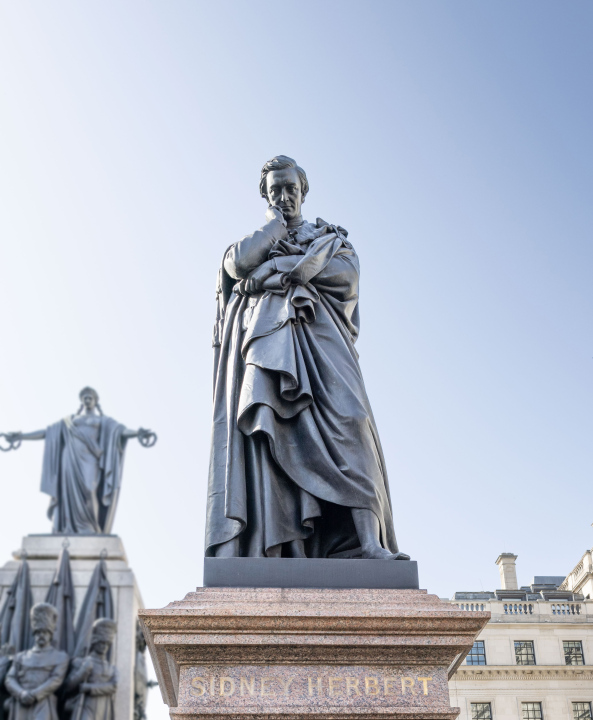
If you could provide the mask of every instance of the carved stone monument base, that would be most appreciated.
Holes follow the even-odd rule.
[[[117,633],[113,646],[113,661],[117,667],[119,676],[118,687],[115,699],[115,717],[119,720],[133,720],[134,668],[136,654],[136,622],[138,610],[143,604],[134,575],[128,564],[122,541],[117,535],[63,535],[47,534],[25,536],[21,548],[13,553],[14,559],[0,568],[0,608],[3,604],[7,591],[15,578],[19,565],[18,561],[25,555],[29,564],[33,602],[45,601],[46,594],[55,572],[59,555],[65,543],[68,544],[77,610],[81,607],[92,573],[103,555],[107,566],[107,576],[112,590],[117,626]]]
[[[174,720],[207,719],[309,720],[327,718],[454,719],[460,709],[449,707],[448,674],[470,649],[475,637],[489,620],[489,613],[461,611],[422,590],[368,589],[258,589],[220,588],[200,588],[161,610],[141,610],[140,615],[163,697]]]

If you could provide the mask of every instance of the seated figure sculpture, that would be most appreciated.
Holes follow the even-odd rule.
[[[114,707],[113,698],[117,688],[118,676],[116,667],[110,663],[107,657],[116,632],[116,624],[112,619],[100,618],[94,622],[91,636],[90,651],[86,657],[73,659],[71,669],[65,684],[65,692],[75,694],[66,702],[66,709],[72,712],[71,720],[114,720]]]
[[[49,603],[37,603],[31,610],[31,626],[34,639],[34,648],[16,654],[4,684],[12,697],[9,715],[10,720],[58,720],[56,692],[62,684],[68,669],[69,659],[68,654],[53,647],[52,641],[58,618],[57,610]]]
[[[214,557],[267,557],[362,558],[410,560],[397,549],[387,475],[380,442],[354,347],[359,328],[358,291],[360,263],[344,229],[319,219],[313,224],[302,219],[301,207],[309,188],[305,172],[290,158],[278,155],[263,166],[259,192],[268,202],[265,226],[228,248],[218,278],[215,332],[214,411],[207,512],[206,555]]]

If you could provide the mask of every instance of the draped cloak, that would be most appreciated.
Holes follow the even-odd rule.
[[[358,298],[359,262],[345,230],[318,219],[315,225],[305,222],[295,234],[276,219],[229,248],[218,275],[217,298],[218,304],[215,328],[214,409],[207,512],[206,555],[213,556],[222,543],[231,543],[233,556],[290,556],[289,542],[303,540],[307,557],[357,557],[362,553],[350,511],[353,507],[371,510],[379,520],[382,546],[397,553],[387,475],[380,441],[363,381],[354,344],[359,330]],[[277,272],[264,282],[263,291],[251,296],[244,294],[244,279],[267,259],[272,261]]]
[[[75,423],[72,418],[68,417],[48,427],[46,431],[41,486],[41,491],[51,496],[48,516],[53,522],[53,532],[69,534],[107,534],[111,531],[121,484],[125,446],[125,439],[122,434],[125,427],[109,417],[99,416],[97,424]]]

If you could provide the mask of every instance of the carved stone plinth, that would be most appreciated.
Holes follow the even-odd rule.
[[[0,567],[0,609],[4,604],[6,594],[17,572],[20,560],[26,556],[30,569],[31,586],[34,603],[44,601],[57,566],[57,561],[63,546],[67,545],[69,550],[77,611],[79,611],[97,562],[103,557],[107,567],[107,575],[112,591],[117,632],[113,649],[113,661],[117,667],[119,676],[117,692],[115,696],[115,717],[119,720],[131,720],[133,716],[134,690],[134,671],[136,656],[136,620],[138,608],[142,606],[142,600],[133,572],[129,566],[122,541],[117,535],[71,535],[43,534],[26,536],[22,542],[21,548],[13,553],[15,559]]]
[[[475,638],[490,618],[489,612],[464,612],[421,590],[269,589],[201,588],[161,610],[143,610],[139,613],[155,667],[164,701],[169,705],[171,718],[182,720],[205,718],[209,720],[350,718],[455,719],[460,711],[449,704],[448,675],[469,650]]]

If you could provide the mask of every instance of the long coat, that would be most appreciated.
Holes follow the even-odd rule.
[[[58,720],[56,692],[62,684],[68,668],[69,660],[67,653],[51,647],[41,650],[31,649],[17,654],[7,675],[5,682],[6,687],[12,696],[10,703],[9,720]],[[29,706],[24,706],[19,702],[18,697],[22,690],[28,690],[34,692],[37,699],[35,703]]]
[[[67,707],[72,709],[71,720],[114,720],[114,695],[117,687],[118,675],[116,667],[107,661],[90,654],[93,666],[91,673],[83,682],[92,685],[92,692],[78,694],[68,700]],[[82,665],[86,658],[75,658],[72,662],[72,667],[66,684],[69,689],[74,690],[79,686]]]
[[[90,421],[83,417],[66,418],[48,427],[46,431],[41,490],[51,496],[48,515],[53,521],[53,531],[57,533],[74,534],[110,533],[119,495],[125,448],[124,427],[111,418],[103,416],[93,416]]]
[[[367,396],[354,345],[359,328],[358,301],[359,261],[344,229],[319,221],[315,224],[306,223],[291,233],[279,220],[274,220],[232,246],[225,255],[218,282],[218,313],[215,328],[214,412],[207,512],[206,555],[214,556],[222,543],[231,543],[234,556],[289,556],[291,541],[305,541],[307,557],[359,556],[360,546],[350,512],[352,508],[370,509],[379,519],[383,547],[397,553],[386,470],[378,433]],[[245,280],[251,271],[271,259],[277,272],[264,283],[263,291],[251,296],[245,294]]]

